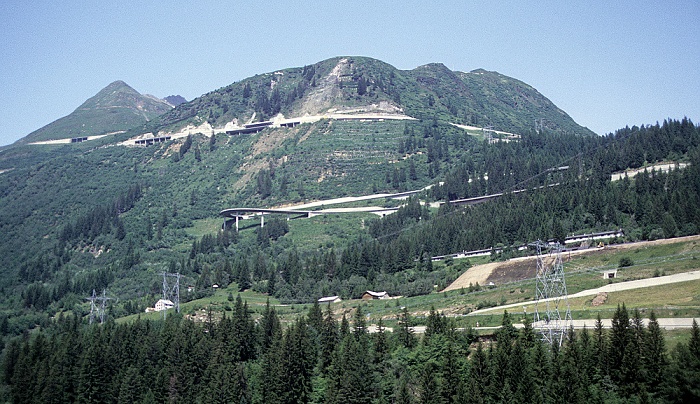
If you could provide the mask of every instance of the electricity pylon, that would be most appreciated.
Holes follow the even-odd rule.
[[[557,344],[561,346],[567,331],[572,321],[561,255],[562,246],[557,241],[550,250],[549,256],[554,255],[552,266],[547,266],[543,257],[543,247],[550,247],[539,240],[534,245],[537,249],[536,294],[535,298],[534,321],[533,326],[540,331],[544,340],[551,344]]]
[[[103,293],[102,296],[97,296],[94,288],[92,294],[92,295],[86,299],[91,302],[91,307],[89,319],[89,324],[92,324],[96,318],[100,318],[100,324],[104,323],[106,310],[106,301],[112,299],[106,296],[106,289],[103,289]],[[98,304],[95,303],[98,302]]]
[[[162,286],[163,298],[165,300],[170,300],[178,313],[180,312],[180,308],[179,304],[180,300],[179,286],[181,274],[177,273],[171,273],[163,272],[163,288]],[[170,285],[168,282],[168,277],[172,278],[176,278],[174,284]],[[163,310],[163,316],[165,319],[167,310]]]

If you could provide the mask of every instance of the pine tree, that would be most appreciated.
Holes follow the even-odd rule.
[[[262,389],[260,394],[262,398],[262,402],[272,404],[283,403],[282,399],[285,393],[286,386],[284,384],[283,376],[285,370],[282,363],[283,355],[283,342],[282,333],[273,340],[271,345],[264,355],[262,360],[260,382]]]
[[[240,295],[237,296],[234,308],[232,322],[232,340],[231,344],[234,349],[232,359],[238,361],[246,361],[255,358],[256,350],[256,341],[253,322],[251,316],[250,310],[248,308],[247,301],[243,304]]]
[[[442,402],[447,403],[458,403],[459,390],[462,389],[462,381],[461,377],[463,365],[459,359],[462,356],[457,354],[453,340],[447,339],[444,343],[443,363],[441,367],[441,376],[442,384],[441,388]]]
[[[269,298],[267,298],[266,305],[260,323],[261,323],[262,339],[261,344],[264,352],[265,351],[270,348],[274,340],[280,336],[281,331],[280,322],[274,308],[270,306]]]
[[[180,148],[179,153],[180,158],[182,158],[188,151],[192,145],[193,141],[192,136],[188,135],[186,139]]]
[[[352,335],[348,335],[343,339],[339,348],[340,352],[333,364],[334,371],[333,375],[335,388],[335,395],[334,399],[339,403],[365,403],[371,401],[371,393],[374,389],[373,373],[371,371],[371,360],[366,345],[362,342],[367,336],[357,332]]]
[[[121,219],[117,219],[117,227],[115,237],[119,240],[123,240],[126,236],[126,231],[124,227],[124,225]]]
[[[658,393],[666,378],[668,364],[668,360],[666,354],[665,340],[654,311],[651,311],[648,326],[648,330],[644,344],[644,366],[647,372],[647,384],[650,393],[654,395]]]
[[[635,309],[630,324],[628,345],[625,348],[624,355],[620,371],[622,380],[621,387],[624,395],[631,396],[638,393],[645,388],[646,370],[645,366],[646,362],[644,359],[644,343],[647,338],[646,333],[639,310]]]
[[[336,351],[336,347],[338,343],[338,323],[334,320],[332,311],[329,303],[324,317],[320,341],[321,345],[320,351],[321,359],[321,370],[324,371],[330,365],[333,353]]]
[[[132,366],[127,369],[125,374],[122,379],[118,395],[117,402],[127,404],[138,402],[140,401],[140,393],[141,389],[140,382],[141,379],[137,367]]]
[[[106,371],[105,367],[106,363],[104,355],[109,346],[103,343],[100,328],[94,327],[82,356],[79,372],[77,402],[86,403],[111,400],[107,393],[109,384],[110,373]]]
[[[410,316],[406,308],[404,307],[400,316],[398,320],[398,328],[396,337],[400,344],[409,349],[413,348],[416,344],[416,340],[413,334],[412,324]]]
[[[314,366],[316,360],[313,346],[308,331],[307,325],[303,317],[295,322],[285,333],[282,354],[282,365],[284,370],[282,376],[282,384],[285,390],[283,402],[290,403],[303,403],[307,402],[311,391],[311,378]]]
[[[444,317],[435,310],[434,306],[431,306],[428,317],[425,331],[424,336],[424,342],[427,344],[432,336],[438,334],[442,334],[446,332],[446,322]]]
[[[689,351],[693,358],[700,360],[700,328],[697,323],[697,322],[694,318],[693,321],[691,331],[691,338],[688,345]]]
[[[364,77],[360,77],[357,84],[357,94],[361,96],[366,94],[367,87],[367,83]]]
[[[236,267],[236,271],[238,275],[236,280],[238,284],[239,290],[241,292],[249,289],[252,285],[248,263],[246,259],[242,258],[237,261]]]
[[[622,370],[624,357],[627,352],[627,348],[630,342],[630,331],[629,316],[624,303],[622,306],[618,306],[612,320],[612,325],[610,337],[610,343],[608,351],[610,374],[614,382],[619,382],[623,380]]]
[[[360,340],[365,337],[368,331],[367,330],[366,321],[364,315],[362,311],[362,306],[358,306],[354,315],[353,328],[353,333],[356,339]]]
[[[309,309],[307,316],[308,320],[308,324],[315,332],[320,333],[323,327],[323,314],[319,304],[318,300],[315,300],[313,304]]]
[[[607,335],[602,323],[600,313],[598,313],[595,324],[593,346],[594,344],[594,353],[597,360],[595,366],[594,382],[599,382],[609,374],[608,345]]]
[[[340,325],[340,328],[339,339],[342,340],[347,336],[350,335],[350,328],[349,323],[344,314],[343,314]]]

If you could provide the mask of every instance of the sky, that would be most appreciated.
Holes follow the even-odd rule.
[[[469,71],[480,68],[501,73],[531,85],[579,123],[602,135],[627,126],[648,124],[686,117],[700,124],[700,2],[695,0],[661,1],[598,1],[578,2],[546,1],[332,1],[177,1],[43,1],[3,0],[0,4],[0,112],[0,145],[9,144],[69,113],[114,80],[122,80],[141,93],[162,97],[179,94],[188,100],[256,74],[311,64],[336,56],[370,56],[404,70],[439,61],[454,71]]]

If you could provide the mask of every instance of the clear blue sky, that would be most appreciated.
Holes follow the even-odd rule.
[[[665,2],[457,1],[280,1],[276,2],[210,1],[33,1],[3,0],[0,9],[0,145],[8,144],[67,114],[114,80],[123,80],[140,92],[163,97],[177,93],[190,99],[255,74],[309,64],[340,55],[362,55],[380,59],[404,70],[432,62],[441,62],[453,70],[468,71],[478,68],[497,71],[532,85],[579,123],[602,135],[628,125],[652,124],[663,119],[688,117],[698,124],[700,115],[700,2],[694,0]]]

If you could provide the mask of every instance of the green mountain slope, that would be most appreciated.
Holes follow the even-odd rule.
[[[405,72],[381,61],[365,57],[337,57],[301,68],[291,68],[254,76],[206,94],[188,103],[181,105],[164,115],[149,127],[153,131],[182,126],[191,123],[199,124],[206,121],[215,126],[221,127],[230,122],[242,124],[253,118],[259,122],[281,113],[287,117],[323,114],[332,111],[361,112],[402,113],[421,119],[437,119],[443,122],[485,126],[490,125],[497,130],[522,132],[534,129],[535,120],[545,121],[548,131],[581,135],[593,135],[591,131],[577,124],[566,114],[533,88],[519,81],[497,73],[478,70],[469,73],[453,72],[440,63],[429,64]]]
[[[31,133],[16,143],[23,144],[39,141],[99,135],[112,132],[126,130],[145,123],[173,108],[164,101],[151,96],[141,94],[122,81],[115,81],[100,91],[77,108],[74,112],[51,123]]]
[[[474,123],[485,122],[498,127],[512,125],[511,129],[515,130],[519,127],[527,127],[532,128],[534,121],[539,120],[542,126],[550,131],[577,134],[593,134],[590,130],[583,131],[568,115],[535,89],[521,81],[493,72],[478,69],[467,73],[457,73],[475,100],[482,99],[486,101],[473,106],[474,110],[480,113]]]
[[[190,101],[120,136],[116,139],[199,120],[221,125],[234,119],[266,118],[278,112],[291,116],[343,110],[409,114],[423,120],[377,121],[323,119],[289,128],[278,127],[247,135],[198,134],[146,147],[119,147],[111,137],[77,144],[51,145],[16,145],[0,152],[0,297],[0,314],[11,318],[9,333],[17,333],[63,310],[86,314],[85,294],[106,288],[121,300],[113,305],[113,317],[140,312],[160,294],[162,270],[183,273],[182,284],[205,294],[213,284],[227,285],[234,280],[286,302],[307,302],[322,294],[356,295],[364,289],[384,289],[407,296],[428,293],[454,279],[468,264],[432,268],[429,256],[549,238],[566,233],[624,228],[635,239],[698,233],[700,219],[695,164],[700,137],[697,127],[689,120],[665,122],[663,126],[629,128],[603,138],[564,128],[568,118],[525,84],[490,72],[457,73],[435,63],[405,72],[370,58],[334,58],[312,66],[259,75]],[[414,190],[433,185],[419,198],[426,203],[478,196],[528,187],[533,190],[465,210],[429,208],[413,199],[404,210],[380,220],[370,213],[337,214],[287,221],[285,217],[266,217],[263,230],[258,216],[241,222],[242,232],[221,231],[220,210],[235,207],[275,207],[339,197]],[[506,130],[523,129],[515,141],[490,144],[449,123],[470,123],[469,111],[498,119]],[[670,159],[691,162],[689,168],[646,181],[610,183],[610,172]],[[551,112],[541,133],[532,131],[531,116],[540,108]],[[86,111],[100,109],[117,101],[96,97],[84,103]],[[405,202],[381,199],[354,204],[394,207]],[[505,102],[515,94],[525,94],[520,108]],[[129,99],[128,92],[110,91],[118,99]],[[540,187],[559,182],[557,189]],[[555,113],[563,118],[553,127]],[[571,170],[548,170],[567,165]]]

